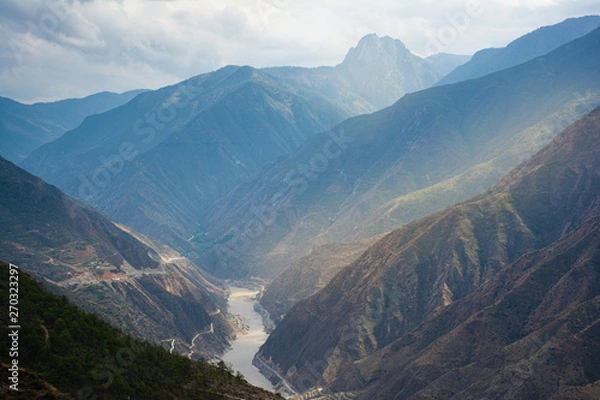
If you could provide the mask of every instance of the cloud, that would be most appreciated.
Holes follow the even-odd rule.
[[[415,54],[426,55],[433,50],[467,54],[485,47],[502,46],[521,35],[540,26],[559,22],[569,17],[600,13],[597,1],[580,0],[488,1],[479,0],[415,1],[382,0],[375,2],[363,0],[224,0],[220,1],[194,0],[149,1],[145,0],[96,0],[86,1],[64,0],[2,0],[0,4],[0,33],[4,39],[0,44],[0,95],[26,102],[84,96],[102,90],[122,91],[137,88],[157,88],[230,64],[258,66],[291,65],[313,66],[338,64],[363,35],[373,33],[400,38]],[[479,4],[479,13],[467,12]]]

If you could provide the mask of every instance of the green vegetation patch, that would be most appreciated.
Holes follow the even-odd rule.
[[[21,378],[18,392],[10,389],[5,379],[0,387],[0,397],[8,399],[35,398],[116,399],[128,398],[133,399],[273,399],[281,397],[251,386],[240,376],[235,376],[226,368],[215,366],[203,361],[193,361],[183,356],[172,354],[162,348],[125,335],[93,314],[85,313],[69,302],[65,296],[60,297],[50,293],[31,277],[19,271],[19,287],[18,320],[19,324],[18,357],[19,374]],[[0,297],[8,300],[8,265],[0,263]],[[10,365],[14,357],[9,357],[9,342],[3,339],[0,343],[0,360],[3,365]],[[2,322],[0,330],[4,338],[8,335],[8,307],[1,307],[0,312]]]

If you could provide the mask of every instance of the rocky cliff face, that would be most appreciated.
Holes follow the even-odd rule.
[[[369,34],[362,38],[355,47],[351,48],[342,62],[334,67],[303,68],[299,67],[279,67],[267,68],[263,71],[286,82],[295,84],[318,93],[351,115],[356,115],[375,111],[391,105],[406,94],[430,87],[450,70],[447,69],[467,61],[468,57],[447,54],[436,57],[424,59],[410,52],[400,40]]]
[[[600,213],[600,108],[586,118],[572,125],[533,158],[513,171],[488,193],[410,224],[386,236],[340,273],[319,293],[293,307],[261,349],[260,354],[300,389],[329,384],[338,391],[352,390],[365,391],[364,398],[385,389],[388,395],[403,393],[405,398],[448,397],[447,392],[459,396],[458,382],[473,380],[465,393],[474,398],[482,393],[514,389],[503,384],[518,376],[518,393],[562,392],[568,386],[579,386],[586,391],[596,380],[593,357],[561,359],[562,352],[574,345],[577,332],[591,339],[598,327],[597,290],[593,288],[598,279],[598,220]],[[513,370],[532,362],[526,338],[535,332],[545,332],[539,348],[555,336],[560,350],[549,356],[550,364],[544,370],[571,371],[564,384],[543,389],[545,379],[517,373]],[[501,383],[485,386],[490,377],[504,371],[509,375]],[[596,354],[599,348],[596,340],[576,350]],[[468,375],[484,364],[490,374]],[[455,379],[454,387],[449,390],[444,379]],[[497,364],[492,354],[505,360]],[[577,326],[570,325],[582,318]]]
[[[600,393],[598,368],[600,321],[600,271],[597,264],[600,259],[600,219],[595,217],[587,220],[584,225],[547,247],[524,255],[472,294],[444,309],[441,313],[410,333],[356,364],[352,371],[346,370],[334,385],[336,389],[365,391],[358,398],[369,399],[375,395],[387,398],[399,397],[413,399],[438,398],[461,399],[499,398],[506,396],[514,398],[596,398]]]

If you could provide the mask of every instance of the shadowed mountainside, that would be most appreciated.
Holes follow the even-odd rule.
[[[67,193],[85,201],[112,218],[181,250],[186,250],[191,246],[187,241],[201,222],[211,204],[268,162],[290,152],[312,135],[344,119],[347,114],[320,96],[286,84],[254,68],[229,66],[217,71],[192,78],[176,85],[145,93],[123,106],[88,119],[76,129],[68,132],[59,139],[36,150],[23,164],[27,170],[58,186]]]

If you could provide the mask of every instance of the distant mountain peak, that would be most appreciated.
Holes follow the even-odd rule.
[[[370,34],[365,36],[358,42],[357,46],[350,49],[342,63],[335,67],[342,76],[350,82],[355,82],[355,90],[377,108],[381,108],[389,105],[407,93],[416,91],[429,86],[439,79],[438,74],[430,64],[410,51],[401,41],[388,36],[380,37],[376,34]],[[382,99],[381,93],[390,93],[387,97]]]
[[[388,45],[392,44],[397,46],[401,46],[402,48],[406,48],[402,41],[398,39],[387,36],[380,36],[375,33],[372,33],[367,35],[360,39],[357,47],[364,46],[375,45],[379,44]]]
[[[344,60],[341,65],[352,63],[357,61],[362,63],[367,62],[374,63],[378,63],[382,61],[382,57],[396,56],[399,54],[412,54],[401,40],[392,38],[389,36],[385,36],[381,37],[374,33],[371,33],[360,39],[356,47],[352,47],[348,52]]]

